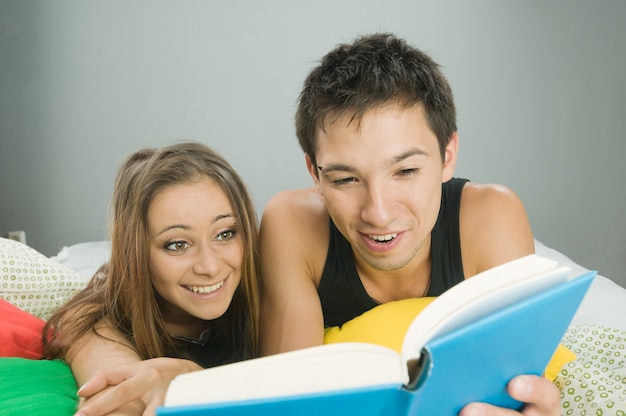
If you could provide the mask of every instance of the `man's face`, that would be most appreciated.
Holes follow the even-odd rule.
[[[442,159],[436,137],[429,127],[421,105],[405,108],[392,105],[387,105],[367,111],[359,125],[356,121],[350,122],[351,113],[326,125],[325,131],[318,131],[316,157],[318,166],[312,166],[308,160],[309,170],[336,226],[351,244],[359,270],[400,270],[426,256],[430,245],[430,233],[438,217],[441,195],[441,184],[452,177],[455,164],[457,139],[455,134],[446,149],[445,161]],[[415,256],[421,251],[424,256]]]

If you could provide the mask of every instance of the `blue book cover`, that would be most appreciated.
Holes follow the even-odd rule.
[[[552,356],[596,273],[591,271],[573,278],[567,268],[559,267],[555,262],[533,255],[498,268],[461,283],[427,307],[414,321],[407,333],[401,354],[381,346],[356,343],[329,344],[204,370],[179,376],[170,385],[164,406],[157,409],[157,415],[288,415],[351,414],[363,416],[374,415],[456,415],[466,403],[482,401],[514,409],[522,406],[506,393],[506,383],[518,374],[541,374]],[[430,329],[426,325],[427,320],[434,322]]]

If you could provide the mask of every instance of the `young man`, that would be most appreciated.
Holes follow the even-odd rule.
[[[457,283],[489,268],[534,252],[533,236],[523,205],[515,194],[504,186],[476,184],[453,177],[458,151],[455,108],[451,89],[436,63],[426,55],[390,34],[375,34],[338,47],[326,55],[305,81],[296,116],[296,130],[314,186],[309,189],[279,192],[266,206],[261,223],[261,249],[263,262],[264,288],[261,320],[262,354],[273,354],[323,343],[324,327],[340,325],[381,303],[412,297],[436,296]],[[532,375],[515,378],[509,388],[514,397],[528,403],[524,411],[534,415],[560,414],[558,389],[547,380]],[[514,414],[507,410],[478,404],[465,407],[463,414]]]

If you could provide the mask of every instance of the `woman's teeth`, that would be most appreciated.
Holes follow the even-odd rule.
[[[218,283],[213,285],[205,286],[185,286],[187,289],[195,293],[200,294],[204,294],[213,292],[217,290],[223,286],[224,285],[224,281],[222,281]]]

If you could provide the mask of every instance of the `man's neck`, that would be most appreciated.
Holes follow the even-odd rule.
[[[394,270],[378,270],[373,268],[359,259],[355,258],[355,263],[357,271],[363,285],[369,296],[378,302],[382,303],[409,298],[422,297],[426,296],[430,285],[430,281],[432,266],[432,261],[430,253],[430,240],[421,247],[409,264],[400,269]]]

